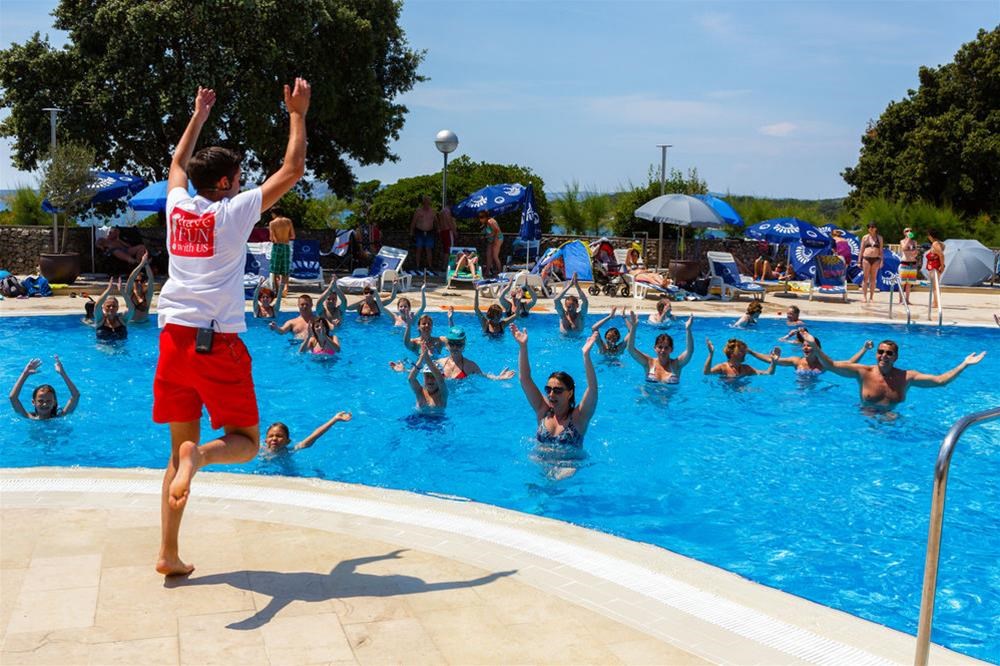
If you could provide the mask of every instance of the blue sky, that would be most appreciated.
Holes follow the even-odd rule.
[[[530,165],[545,181],[547,191],[560,191],[574,179],[586,190],[614,191],[631,182],[644,182],[650,164],[660,165],[659,143],[671,143],[667,167],[698,170],[713,191],[780,197],[820,198],[843,196],[848,190],[838,173],[855,162],[865,124],[917,84],[918,66],[944,64],[981,28],[991,29],[1000,23],[1000,4],[996,0],[928,2],[526,2],[411,0],[403,5],[402,24],[412,47],[428,51],[420,72],[430,78],[401,99],[411,109],[399,140],[392,145],[401,161],[356,170],[358,178],[390,181],[440,169],[441,157],[432,143],[437,130],[450,128],[461,138],[457,155],[468,154],[473,160]],[[3,0],[0,43],[22,42],[37,29],[60,45],[65,37],[52,30],[50,12],[57,2],[37,0]],[[34,181],[10,166],[10,145],[0,144],[1,188]]]

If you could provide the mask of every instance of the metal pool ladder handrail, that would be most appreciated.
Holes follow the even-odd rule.
[[[903,289],[901,279],[898,273],[889,280],[890,287],[889,298],[889,319],[893,319],[893,310],[894,296],[897,291],[899,292],[903,304],[907,315],[907,325],[910,325],[912,317],[909,302],[903,296]]]
[[[1000,417],[1000,407],[966,415],[954,424],[944,438],[936,461],[928,537],[918,629],[916,653],[914,660],[915,666],[926,666],[929,654],[930,638],[934,607],[947,480],[951,457],[959,439],[967,428],[978,423]]]

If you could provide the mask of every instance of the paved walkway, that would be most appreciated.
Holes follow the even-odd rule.
[[[0,470],[0,560],[0,626],[3,664],[679,664],[910,663],[914,638],[750,582],[735,575],[662,550],[550,520],[469,502],[306,479],[203,473],[196,480],[182,533],[183,555],[198,567],[190,578],[165,580],[151,569],[159,538],[159,472],[146,470],[38,468]],[[936,647],[931,656],[934,664],[977,663]]]
[[[893,319],[889,319],[888,294],[879,293],[873,306],[862,304],[859,291],[850,291],[847,304],[831,298],[808,301],[808,295],[800,293],[769,293],[765,299],[763,317],[783,317],[790,305],[799,305],[803,319],[835,319],[847,321],[865,321],[906,323],[906,313],[898,303],[894,304]],[[944,296],[944,324],[996,326],[992,315],[1000,313],[1000,287],[965,288],[948,288]],[[82,279],[70,287],[60,289],[55,297],[40,299],[8,299],[0,302],[0,315],[83,313],[83,301],[69,296],[71,292],[86,291],[96,298],[106,285]],[[446,290],[439,277],[428,282],[428,305],[434,311],[451,304],[461,311],[471,311],[473,291],[466,283]],[[749,298],[744,296],[741,300],[726,302],[716,300],[675,302],[672,307],[678,315],[690,313],[712,316],[737,316],[745,311]],[[633,308],[647,314],[655,309],[655,298],[649,297],[644,300],[599,295],[589,296],[592,312],[607,312],[612,306]],[[928,320],[928,291],[918,291],[913,294],[913,321],[918,324],[937,324],[936,313]],[[293,288],[289,297],[283,300],[283,312],[293,312],[296,308],[295,296],[300,292]],[[552,300],[541,298],[535,308],[539,312],[552,312]],[[419,284],[415,281],[415,289],[406,295],[419,307]],[[485,297],[481,302],[484,309],[494,301]]]

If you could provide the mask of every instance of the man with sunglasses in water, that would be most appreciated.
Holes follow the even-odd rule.
[[[879,343],[876,350],[876,365],[866,365],[844,361],[833,361],[815,342],[815,338],[804,329],[800,329],[803,339],[814,348],[823,365],[834,373],[844,377],[854,377],[859,381],[862,401],[867,405],[882,408],[891,408],[905,400],[907,389],[911,386],[922,388],[931,388],[943,386],[954,380],[966,367],[979,363],[985,355],[986,351],[970,354],[956,367],[944,373],[936,375],[927,374],[914,370],[903,370],[893,366],[898,358],[898,345],[889,339]]]

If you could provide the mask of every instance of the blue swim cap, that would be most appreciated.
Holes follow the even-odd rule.
[[[458,326],[453,326],[455,327],[450,328],[445,338],[450,341],[465,342],[466,336],[464,329]]]

